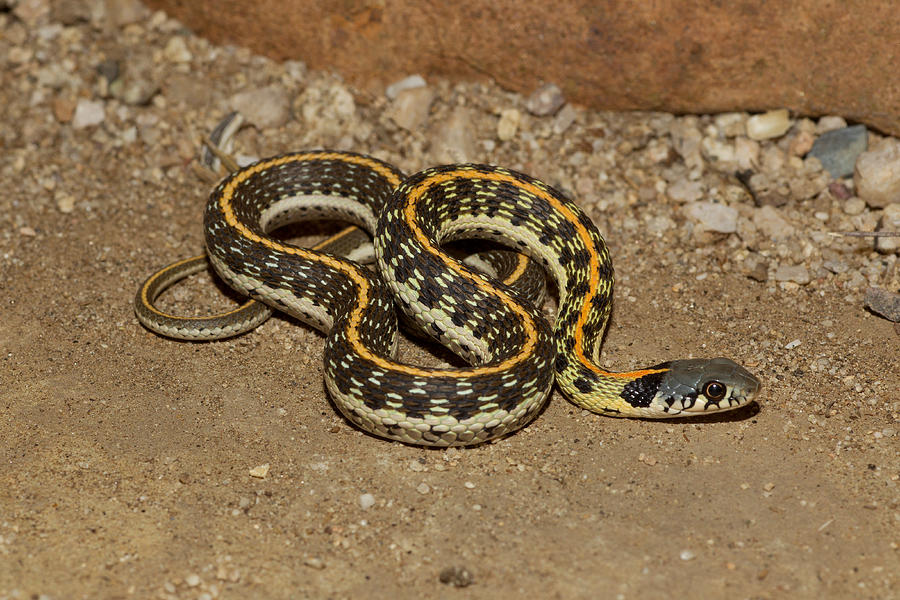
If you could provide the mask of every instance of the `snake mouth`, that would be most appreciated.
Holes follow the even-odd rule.
[[[756,389],[745,391],[732,391],[728,398],[718,401],[707,400],[701,408],[697,412],[707,413],[723,411],[735,409],[746,405],[755,400],[756,392],[758,389],[758,385]]]

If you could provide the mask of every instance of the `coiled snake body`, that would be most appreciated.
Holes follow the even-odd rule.
[[[673,361],[630,372],[609,372],[598,365],[599,351],[610,312],[614,275],[607,247],[592,221],[572,202],[542,182],[514,171],[484,165],[453,165],[427,169],[405,180],[396,168],[368,156],[338,152],[304,152],[266,159],[230,174],[212,193],[205,214],[206,250],[217,273],[235,289],[328,333],[324,352],[325,382],[338,408],[354,424],[377,435],[413,444],[446,446],[478,443],[514,431],[528,422],[543,405],[555,381],[572,402],[594,412],[614,416],[657,418],[727,410],[750,402],[760,385],[754,376],[735,363],[724,358]],[[552,331],[539,310],[508,285],[480,274],[440,249],[449,241],[474,238],[498,241],[532,257],[553,277],[559,291],[559,311]],[[353,223],[374,235],[378,273],[341,256],[280,242],[267,233],[284,224],[312,218],[335,218]],[[401,363],[394,359],[398,339],[395,303],[427,333],[473,366],[462,368],[427,368]],[[136,301],[139,318],[152,328],[164,315],[151,306],[158,291],[144,286]]]

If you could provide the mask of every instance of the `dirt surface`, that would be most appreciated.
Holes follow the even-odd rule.
[[[871,284],[897,290],[896,256],[874,253],[869,240],[830,238],[828,230],[871,228],[880,213],[867,207],[850,216],[844,201],[818,189],[809,199],[792,192],[775,210],[793,230],[775,241],[751,198],[727,196],[733,187],[706,153],[698,166],[682,144],[684,127],[731,142],[712,117],[595,113],[569,107],[545,118],[526,111],[526,99],[492,86],[427,82],[431,98],[421,119],[390,99],[357,93],[331,75],[269,62],[241,50],[211,46],[158,13],[112,24],[19,12],[0,14],[2,136],[0,235],[0,598],[337,598],[364,597],[511,598],[663,598],[693,595],[736,598],[897,598],[900,582],[898,335],[893,325],[862,308],[863,291]],[[322,335],[287,318],[274,318],[244,337],[215,343],[178,343],[149,334],[134,319],[131,297],[147,274],[173,260],[202,251],[201,212],[210,186],[193,173],[198,139],[238,102],[240,92],[280,88],[288,101],[283,122],[242,129],[235,151],[256,156],[324,145],[372,153],[412,171],[457,157],[495,163],[526,171],[572,192],[608,238],[618,275],[614,316],[603,351],[609,366],[623,369],[686,356],[731,356],[758,374],[764,385],[758,404],[717,417],[658,422],[604,418],[576,409],[556,392],[534,423],[506,439],[468,449],[430,450],[383,441],[357,431],[338,415],[323,389]],[[738,229],[733,234],[701,231],[673,190],[681,180],[700,182],[704,197],[738,209]],[[186,312],[229,305],[205,277],[199,277],[163,297],[163,306]],[[143,103],[126,97],[105,63],[158,88]],[[807,281],[775,277],[781,265],[808,267]],[[407,343],[404,358],[431,361],[428,350]],[[762,144],[789,155],[789,137]],[[96,105],[103,110],[99,122],[84,121]]]

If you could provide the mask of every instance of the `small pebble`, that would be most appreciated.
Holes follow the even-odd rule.
[[[811,281],[808,269],[803,265],[782,265],[777,268],[774,273],[774,277],[775,281],[784,282],[793,282],[802,285],[806,285]]]
[[[694,202],[685,205],[684,212],[688,218],[698,223],[703,230],[721,233],[734,233],[737,229],[738,210],[723,204],[707,202]]]
[[[729,113],[722,113],[715,116],[713,121],[719,132],[726,137],[733,137],[744,136],[746,132],[746,123],[747,117],[746,113],[733,112]]]
[[[785,345],[785,349],[791,350],[801,345],[802,343],[800,339],[796,339],[792,341]]]
[[[684,561],[688,561],[692,560],[696,558],[696,554],[690,550],[686,549],[681,551],[679,555],[680,559]]]
[[[892,138],[886,138],[872,148],[860,154],[856,164],[854,179],[857,195],[871,207],[880,208],[900,201],[900,140]]]
[[[200,577],[196,574],[189,574],[185,579],[185,583],[190,587],[196,587],[200,585],[201,581]]]
[[[385,113],[398,127],[411,132],[421,129],[427,120],[435,95],[431,88],[422,86],[400,90],[393,103]]]
[[[517,132],[521,119],[521,113],[515,108],[501,110],[497,128],[497,137],[502,141],[507,141],[513,139]]]
[[[837,116],[822,116],[816,124],[816,133],[820,135],[831,131],[847,127],[847,122],[843,117]]]
[[[864,124],[855,126],[832,130],[825,133],[816,140],[808,155],[819,159],[823,167],[834,179],[847,177],[853,174],[857,159],[867,148],[868,140],[868,133]]]
[[[702,182],[698,181],[692,181],[685,179],[679,179],[666,188],[666,194],[673,200],[677,202],[694,202],[700,200],[704,194],[704,188]]]
[[[573,106],[566,104],[555,116],[552,128],[555,135],[562,135],[575,121],[577,117],[577,112]]]
[[[779,109],[760,114],[754,115],[749,118],[746,125],[747,136],[754,140],[763,140],[780,137],[789,130],[792,124],[787,109]]]
[[[416,491],[421,494],[424,495],[429,493],[431,488],[427,484],[423,482],[424,483],[420,483],[416,488]]]
[[[784,218],[776,207],[772,206],[762,206],[753,213],[753,222],[760,231],[770,239],[775,242],[785,241],[795,233],[795,228]]]
[[[741,272],[748,277],[756,281],[765,282],[768,278],[769,259],[757,253],[750,253],[742,264]]]
[[[884,209],[876,231],[890,233],[896,233],[899,235],[893,236],[876,237],[875,246],[876,250],[882,253],[900,253],[900,203],[893,203],[886,206]]]
[[[846,200],[843,206],[843,211],[845,214],[853,216],[862,214],[866,207],[866,202],[855,196]]]
[[[267,463],[251,468],[248,474],[252,477],[261,479],[266,477],[270,469],[270,465]]]
[[[442,570],[439,575],[439,579],[441,583],[449,585],[459,588],[467,587],[473,583],[474,579],[471,573],[467,568],[459,566],[455,566],[451,567],[448,567]]]
[[[64,214],[68,214],[74,211],[75,205],[75,198],[72,196],[66,193],[59,195],[56,201],[57,203],[57,208],[60,212]]]
[[[163,52],[163,56],[169,61],[175,63],[188,63],[193,59],[193,55],[189,50],[185,41],[184,37],[179,35],[171,38],[164,47]]]
[[[371,508],[375,503],[375,496],[369,493],[365,493],[360,495],[359,500],[360,507],[364,510]]]
[[[162,77],[155,65],[152,57],[149,53],[138,50],[129,55],[127,63],[124,67],[120,78],[110,84],[110,91],[113,96],[130,105],[141,106],[150,103],[160,89]],[[167,82],[172,80],[167,78]]]
[[[100,75],[110,83],[118,79],[121,72],[120,62],[118,60],[110,59],[106,59],[99,63],[96,68],[98,74]]]
[[[558,86],[549,82],[537,89],[528,99],[526,103],[527,110],[532,114],[538,116],[549,116],[554,114],[561,109],[565,102],[562,92]]]
[[[89,127],[98,125],[106,119],[104,102],[91,100],[84,98],[78,100],[72,120],[72,127],[76,129],[83,129]]]
[[[839,274],[847,272],[849,269],[849,265],[845,261],[836,259],[830,259],[823,262],[823,267],[832,273]]]
[[[843,182],[839,181],[832,181],[828,186],[829,191],[833,197],[839,200],[848,200],[853,194]]]
[[[740,137],[735,139],[734,159],[739,170],[753,170],[759,162],[760,146],[759,142],[745,137]]]
[[[72,98],[55,98],[52,104],[52,108],[55,118],[61,123],[67,123],[71,122],[74,116],[77,105],[77,102]]]
[[[421,75],[415,74],[404,78],[387,86],[385,94],[388,98],[392,100],[398,97],[400,92],[426,86],[427,85],[425,80]]]
[[[304,565],[311,568],[320,570],[324,569],[326,565],[322,559],[317,557],[309,557],[304,560]]]
[[[788,153],[793,156],[806,156],[814,146],[816,141],[815,137],[811,133],[805,132],[799,132],[791,141],[788,149]]]

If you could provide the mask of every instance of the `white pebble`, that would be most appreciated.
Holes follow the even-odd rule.
[[[853,216],[861,214],[865,210],[866,206],[865,201],[855,196],[846,200],[843,207],[843,210],[845,214]]]
[[[900,202],[889,204],[884,208],[878,229],[878,231],[891,232],[896,232],[900,231]],[[880,237],[876,239],[876,248],[879,252],[886,253],[900,253],[900,237]]]
[[[760,152],[760,146],[758,142],[744,137],[737,137],[735,141],[734,159],[738,168],[743,170],[754,169],[758,163]]]
[[[760,114],[754,115],[747,120],[746,127],[748,137],[755,140],[762,140],[780,137],[789,130],[792,124],[787,109],[779,109]]]
[[[816,125],[816,133],[820,135],[829,131],[840,129],[847,127],[847,122],[843,117],[837,116],[822,116]]]
[[[68,194],[61,194],[57,199],[57,207],[60,212],[66,214],[70,213],[74,211],[75,203],[75,198]]]
[[[513,139],[517,132],[521,119],[521,113],[515,108],[501,110],[497,128],[497,137],[502,141],[507,141]]]
[[[693,551],[685,549],[680,552],[679,556],[681,560],[685,561],[689,561],[695,559],[696,555]]]
[[[783,217],[778,209],[769,205],[765,205],[754,211],[752,220],[755,226],[768,238],[776,242],[783,241],[795,233],[795,228]]]
[[[801,285],[805,285],[809,283],[811,279],[808,269],[803,265],[782,265],[776,269],[773,276],[776,282],[792,282]]]
[[[72,121],[73,128],[77,129],[81,129],[97,125],[101,123],[105,120],[105,107],[103,101],[95,101],[83,98],[78,101]]]
[[[270,469],[270,465],[267,463],[251,468],[248,474],[252,477],[261,479],[266,477]]]
[[[195,574],[189,574],[185,579],[185,583],[190,587],[195,587],[197,586],[202,582],[199,576]]]
[[[684,211],[687,217],[696,222],[706,231],[710,231],[722,233],[734,233],[737,229],[738,210],[723,204],[719,204],[710,202],[692,202],[684,206]]]
[[[551,83],[542,86],[530,95],[526,103],[527,110],[531,113],[537,116],[547,116],[555,114],[562,107],[565,102],[563,95],[559,87]]]
[[[854,178],[857,195],[872,207],[884,207],[900,199],[900,140],[892,138],[886,138],[869,150],[859,155],[856,164]]]
[[[736,154],[734,145],[726,141],[713,137],[707,137],[702,140],[701,147],[704,154],[706,156],[714,162],[729,163],[736,161]]]
[[[365,493],[360,495],[359,500],[360,507],[364,510],[371,508],[375,503],[375,496],[369,493]]]
[[[416,489],[417,492],[424,495],[425,494],[429,493],[430,489],[430,488],[427,484],[423,482],[418,485]]]
[[[666,194],[673,200],[677,202],[693,202],[698,200],[703,197],[704,191],[703,184],[699,181],[691,181],[683,177],[669,185],[666,190]]]
[[[746,129],[746,123],[747,115],[744,113],[730,112],[732,113],[724,113],[714,116],[714,122],[717,130],[727,137],[731,137],[744,136]]]
[[[168,61],[175,63],[186,63],[191,61],[193,57],[187,46],[183,36],[178,35],[169,40],[163,50],[163,54]]]
[[[398,126],[408,131],[416,131],[422,127],[427,120],[434,97],[434,91],[427,87],[422,86],[414,88],[401,90],[386,113],[389,118]]]
[[[801,340],[800,339],[796,339],[792,341],[785,345],[785,349],[786,349],[790,350],[795,348],[802,344]]]
[[[426,82],[421,75],[415,74],[402,79],[386,87],[385,94],[390,99],[395,99],[399,94],[402,91],[426,86]]]

